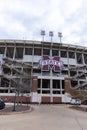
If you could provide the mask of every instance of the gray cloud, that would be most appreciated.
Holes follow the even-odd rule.
[[[45,1],[37,0],[38,1],[32,0],[1,0],[0,3],[0,38],[15,38],[22,39],[22,38],[34,40],[41,40],[40,32],[41,30],[45,30],[46,32],[45,40],[50,40],[49,35],[49,31],[54,31],[54,35],[53,40],[54,42],[59,41],[58,36],[57,37],[58,32],[62,32],[63,34],[63,42],[66,43],[70,43],[82,45],[87,46],[86,43],[87,39],[86,35],[87,23],[87,14],[86,16],[87,7],[86,0],[43,0]]]

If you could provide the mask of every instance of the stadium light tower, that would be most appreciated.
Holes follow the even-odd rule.
[[[44,41],[45,31],[43,30],[41,30],[42,40],[43,41]]]
[[[60,32],[58,32],[58,36],[60,39],[60,44],[62,41],[61,42],[62,34],[61,32]]]
[[[52,43],[53,31],[51,31],[50,30],[49,35],[51,38],[51,43]]]

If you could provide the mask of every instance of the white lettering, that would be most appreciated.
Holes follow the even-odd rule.
[[[54,67],[57,66],[61,69],[63,68],[63,62],[59,60],[58,62],[58,60],[50,59],[45,60],[41,59],[40,61],[39,59],[39,65],[42,67],[46,65],[50,66],[52,69],[53,65]]]

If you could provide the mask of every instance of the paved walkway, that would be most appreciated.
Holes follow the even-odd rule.
[[[32,108],[33,106],[33,111],[25,113],[18,114],[6,115],[0,115],[0,130],[87,130],[87,113],[85,112],[74,110],[68,108],[68,105],[31,105]]]

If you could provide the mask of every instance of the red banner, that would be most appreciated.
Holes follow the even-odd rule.
[[[63,63],[60,59],[60,57],[56,56],[55,56],[51,58],[49,56],[45,55],[44,56],[43,55],[41,60],[40,58],[39,64],[42,71],[49,71],[51,69],[56,72],[58,72],[58,71],[63,69]]]

